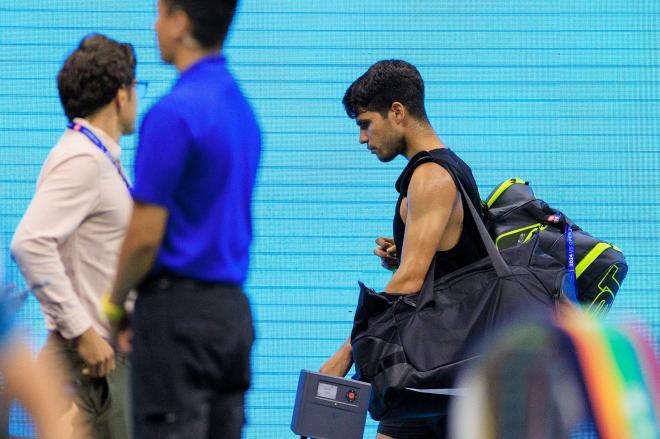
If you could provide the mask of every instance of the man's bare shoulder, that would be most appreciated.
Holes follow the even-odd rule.
[[[456,192],[456,187],[452,177],[446,169],[440,165],[434,162],[428,162],[420,165],[415,169],[412,175],[408,191],[431,190],[439,190],[443,191]]]
[[[450,209],[457,199],[457,190],[452,178],[448,171],[440,165],[433,163],[424,163],[417,168],[413,173],[407,193],[407,199],[408,213],[431,211]]]

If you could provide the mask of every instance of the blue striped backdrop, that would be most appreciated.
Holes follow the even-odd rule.
[[[231,67],[255,107],[264,132],[264,155],[254,204],[255,228],[251,274],[247,286],[256,318],[258,337],[253,356],[254,383],[248,398],[246,438],[290,438],[289,423],[299,369],[316,369],[349,334],[359,279],[380,289],[388,278],[371,253],[375,236],[390,234],[395,192],[392,186],[405,161],[381,164],[359,144],[356,124],[345,117],[340,101],[346,87],[372,63],[383,58],[403,58],[417,65],[427,83],[427,107],[431,121],[445,142],[472,166],[484,198],[499,181],[515,176],[530,180],[539,196],[567,213],[590,233],[620,245],[629,260],[630,272],[610,316],[645,321],[647,334],[660,337],[660,238],[657,231],[660,226],[660,4],[657,0],[531,1],[466,0],[461,2],[366,0],[304,1],[244,0],[225,49]],[[136,45],[139,60],[138,77],[151,83],[140,113],[170,88],[176,72],[159,61],[153,29],[155,0],[85,0],[0,0],[0,250],[5,254],[14,229],[29,202],[42,161],[66,124],[57,97],[55,75],[66,55],[86,33],[96,31]],[[20,313],[30,344],[37,350],[45,336],[37,303],[32,298]],[[30,436],[31,428],[22,411],[13,410],[12,433]],[[131,170],[135,148],[135,137],[122,140],[124,161]],[[24,285],[14,264],[5,263],[8,280]],[[365,437],[374,437],[375,425],[370,420]]]

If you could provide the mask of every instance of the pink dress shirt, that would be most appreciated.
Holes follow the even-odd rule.
[[[82,133],[68,129],[48,155],[40,174],[34,197],[17,228],[11,244],[11,251],[24,276],[40,303],[48,330],[59,332],[66,339],[77,337],[92,326],[102,337],[109,338],[109,324],[100,311],[100,296],[112,287],[120,248],[130,219],[132,204],[130,193],[120,175],[118,169],[104,153]],[[120,146],[104,132],[83,119],[73,120],[90,129],[102,142],[123,173],[119,162]]]

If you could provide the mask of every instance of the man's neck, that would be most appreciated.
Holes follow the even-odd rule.
[[[220,48],[207,49],[203,48],[193,48],[181,47],[175,54],[173,63],[179,72],[182,73],[202,59],[209,56],[220,54]]]
[[[93,126],[100,129],[104,132],[118,144],[123,132],[116,113],[113,108],[110,107],[111,104],[88,117],[87,120]]]
[[[406,148],[404,154],[407,160],[409,160],[418,153],[422,151],[428,151],[440,148],[445,148],[445,145],[435,132],[431,126],[427,124],[421,125],[415,127],[405,136]]]

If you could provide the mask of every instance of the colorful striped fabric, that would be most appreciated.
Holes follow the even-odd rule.
[[[658,362],[654,360],[647,342],[638,336],[630,337],[630,331],[607,325],[582,313],[560,320],[559,325],[571,338],[575,345],[579,362],[585,378],[588,397],[593,409],[595,423],[601,439],[660,439],[660,427],[658,423],[657,389],[658,385]]]
[[[450,416],[452,437],[464,439],[537,438],[541,439],[583,437],[587,434],[602,439],[660,439],[660,368],[648,341],[632,330],[608,324],[582,312],[576,312],[553,322],[537,322],[511,327],[496,335],[487,343],[488,349],[479,365],[467,373],[459,385],[468,389],[467,396],[456,400]]]

